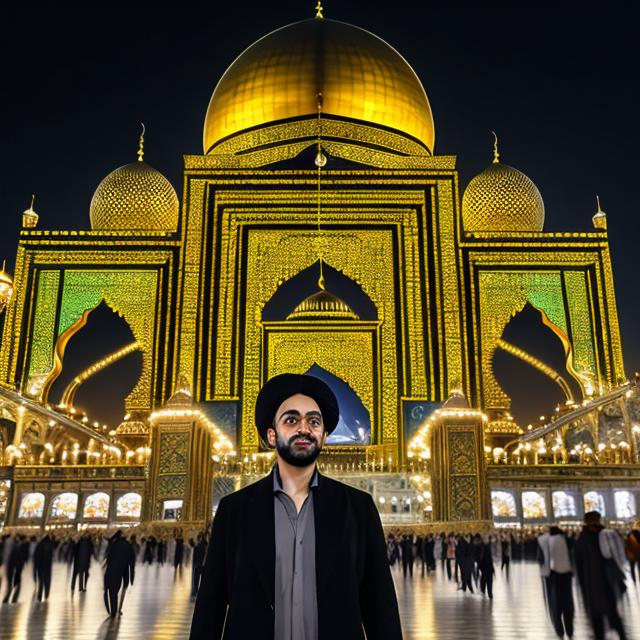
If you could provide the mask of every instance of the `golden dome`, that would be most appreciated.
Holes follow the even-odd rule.
[[[353,120],[395,130],[418,140],[432,153],[434,144],[434,125],[432,113],[424,88],[412,68],[398,52],[380,38],[360,28],[344,23],[326,19],[315,18],[285,26],[265,36],[246,49],[229,67],[214,90],[206,115],[203,140],[205,153],[210,153],[219,142],[240,132],[281,121],[311,119],[313,125],[317,114],[317,95],[322,93],[322,117]]]
[[[0,314],[8,306],[10,302],[13,295],[13,281],[11,277],[4,270],[4,264],[3,267],[0,271]]]
[[[542,231],[544,222],[545,212],[544,203],[540,193],[536,186],[525,174],[510,166],[494,161],[489,167],[471,180],[463,195],[462,204],[463,229],[468,232],[489,232],[527,231],[531,232]]]
[[[292,312],[287,318],[287,320],[307,320],[330,319],[343,319],[356,320],[359,318],[348,305],[338,297],[324,289],[321,290],[303,300]]]
[[[175,190],[167,179],[158,171],[143,161],[138,161],[123,166],[113,171],[100,183],[93,196],[90,207],[90,218],[92,230],[132,230],[155,231],[176,231],[179,219],[179,203]]]

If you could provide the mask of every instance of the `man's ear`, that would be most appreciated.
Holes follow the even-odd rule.
[[[273,427],[269,427],[266,432],[267,438],[267,443],[270,448],[275,448],[276,446],[276,432],[274,428]]]

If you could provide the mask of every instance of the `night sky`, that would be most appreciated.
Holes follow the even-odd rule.
[[[462,188],[492,160],[492,128],[499,132],[501,160],[525,172],[538,185],[546,205],[545,230],[590,230],[597,192],[607,213],[627,374],[640,367],[639,304],[636,285],[637,225],[636,196],[639,172],[636,88],[638,74],[637,25],[640,12],[629,4],[605,3],[593,8],[581,3],[553,2],[433,3],[325,0],[325,16],[359,25],[383,38],[402,53],[423,81],[436,122],[436,154],[457,154]],[[31,4],[3,9],[0,45],[2,56],[0,139],[2,147],[0,261],[5,257],[12,272],[21,214],[35,192],[41,228],[89,229],[89,203],[97,184],[112,169],[135,160],[140,121],[147,123],[146,160],[170,178],[180,196],[182,188],[182,154],[202,153],[202,125],[211,93],[225,69],[243,49],[274,28],[313,16],[315,1],[175,3],[170,9],[155,3],[106,3],[41,7]]]

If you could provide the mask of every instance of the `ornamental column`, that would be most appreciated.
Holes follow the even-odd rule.
[[[454,393],[445,403],[441,409],[435,412],[431,426],[431,453],[433,516],[434,521],[465,522],[472,522],[482,528],[490,526],[491,516],[484,453],[484,426],[486,418],[482,412],[470,409],[466,400],[462,394]]]
[[[204,525],[211,519],[213,469],[212,454],[225,456],[233,451],[231,443],[217,427],[193,401],[189,386],[180,380],[176,391],[164,407],[150,416],[151,432],[151,459],[144,519],[154,521],[177,521],[185,524]]]

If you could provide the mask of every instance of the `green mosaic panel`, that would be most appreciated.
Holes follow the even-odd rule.
[[[566,271],[564,275],[571,324],[574,356],[574,367],[578,373],[590,374],[594,380],[597,379],[597,364],[595,354],[595,346],[593,340],[593,328],[588,295],[588,288],[586,274],[582,271]]]
[[[56,309],[60,277],[60,271],[43,271],[39,272],[38,288],[36,298],[36,304],[34,316],[34,328],[30,354],[29,377],[35,374],[47,374],[53,367],[53,350],[55,338],[55,329]]]

